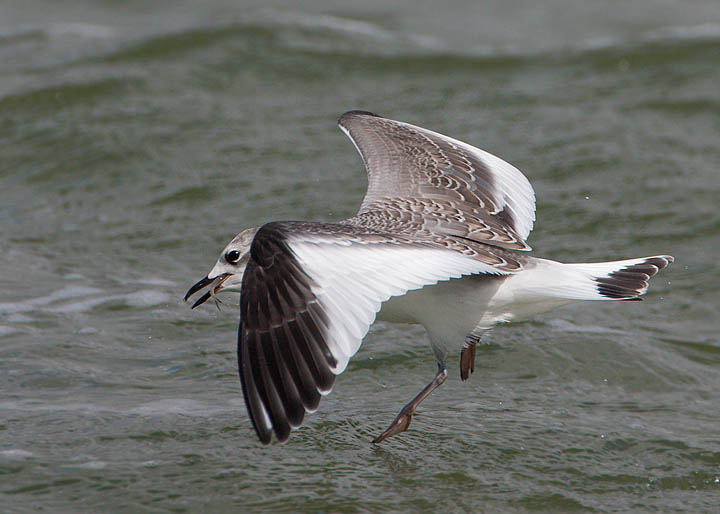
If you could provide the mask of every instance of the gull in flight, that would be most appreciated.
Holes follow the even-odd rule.
[[[475,347],[482,334],[496,325],[524,319],[560,306],[583,300],[638,300],[647,290],[649,278],[674,261],[666,255],[597,263],[561,263],[528,255],[527,239],[535,219],[535,194],[528,180],[519,170],[494,155],[457,140],[423,128],[363,111],[348,111],[339,118],[339,126],[357,147],[367,171],[368,189],[356,216],[337,222],[278,221],[242,231],[225,248],[209,274],[190,288],[184,299],[207,287],[193,308],[224,291],[240,292],[240,322],[238,336],[238,369],[248,413],[260,442],[270,444],[273,432],[280,443],[288,439],[292,429],[299,427],[307,413],[317,409],[321,396],[329,394],[336,376],[342,373],[376,319],[422,325],[428,333],[439,371],[430,383],[406,405],[374,444],[406,430],[419,404],[447,379],[446,356],[460,353],[460,375],[463,382],[474,371]]]

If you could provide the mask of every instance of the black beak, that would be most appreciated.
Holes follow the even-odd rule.
[[[213,278],[205,277],[192,286],[185,295],[184,300],[187,301],[189,297],[201,289],[207,286],[211,286],[211,290],[207,292],[203,295],[192,305],[191,310],[204,303],[220,290],[221,284],[233,274],[225,273]]]
[[[189,297],[201,289],[213,283],[215,279],[211,279],[207,277],[205,277],[192,286],[187,292],[184,298],[184,301],[187,301]],[[211,296],[209,292],[206,292],[203,296],[198,299],[191,307],[193,309],[208,300]]]
[[[207,292],[197,300],[191,307],[191,309],[193,309],[198,306],[206,302],[211,296],[210,292]]]

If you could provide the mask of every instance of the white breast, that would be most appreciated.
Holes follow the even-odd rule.
[[[481,319],[485,316],[494,295],[508,276],[474,275],[442,282],[409,292],[403,296],[394,297],[383,304],[378,319],[390,322],[420,324],[425,327],[436,351],[440,349],[446,354],[460,351],[467,335],[473,332]]]

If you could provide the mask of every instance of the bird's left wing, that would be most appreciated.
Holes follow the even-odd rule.
[[[368,189],[357,215],[347,220],[350,224],[383,227],[394,233],[422,235],[430,233],[461,237],[508,249],[530,250],[526,242],[535,220],[535,194],[527,178],[515,167],[494,155],[456,139],[407,123],[386,118],[365,111],[348,111],[339,118],[339,126],[349,137],[362,157],[368,176]]]
[[[329,393],[336,375],[344,371],[350,357],[355,354],[381,306],[390,297],[442,281],[472,274],[506,274],[494,256],[466,255],[431,242],[417,242],[386,234],[373,234],[347,225],[328,225],[300,222],[274,222],[264,226],[257,232],[250,250],[251,256],[243,277],[238,347],[239,371],[248,412],[258,436],[264,444],[269,444],[273,430],[278,440],[286,441],[292,428],[300,426],[306,412],[317,408],[321,395]]]

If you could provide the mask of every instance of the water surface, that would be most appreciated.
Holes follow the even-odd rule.
[[[364,511],[491,512],[714,512],[720,503],[720,343],[718,339],[720,220],[720,10],[714,0],[683,2],[605,2],[596,6],[556,0],[545,5],[455,2],[452,9],[434,2],[365,3],[343,8],[323,0],[293,7],[277,2],[211,2],[5,2],[0,9],[0,503],[10,512]],[[241,229],[275,219],[335,220],[354,214],[367,184],[360,159],[334,123],[342,111],[359,107],[443,132],[500,155],[526,172],[538,195],[537,223],[529,241],[538,255],[564,261],[604,260],[670,253],[677,263],[654,279],[645,302],[580,304],[489,333],[470,381],[461,384],[454,357],[449,381],[424,403],[409,432],[375,447],[369,443],[436,371],[426,335],[418,328],[377,324],[319,409],[286,445],[259,446],[245,412],[235,364],[236,299],[190,311],[181,299],[188,287],[208,271],[226,242]]]

